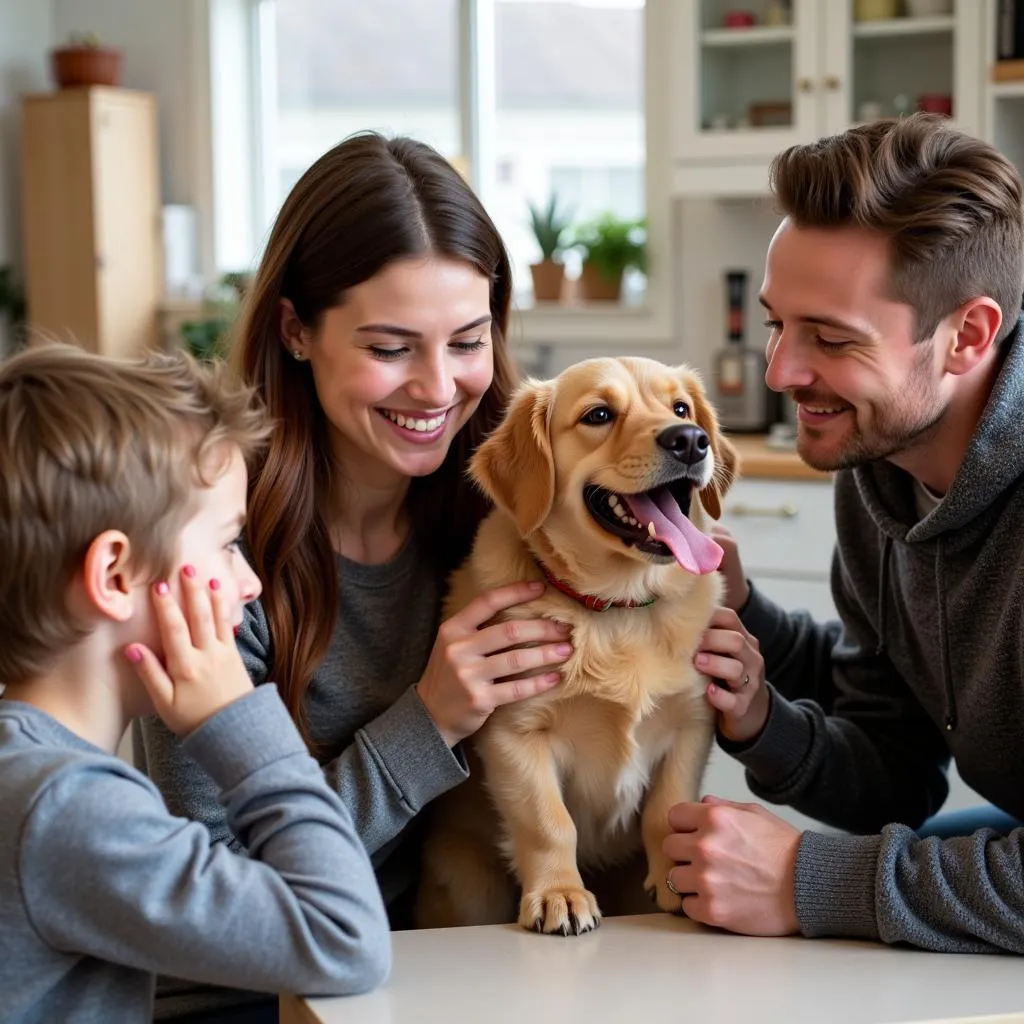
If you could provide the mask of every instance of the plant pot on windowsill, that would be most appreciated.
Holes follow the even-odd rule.
[[[51,51],[51,66],[54,79],[59,89],[89,86],[119,86],[121,82],[123,54],[121,50],[89,42],[73,42]]]
[[[624,219],[609,211],[577,227],[571,243],[579,252],[583,260],[580,282],[580,298],[584,301],[609,301],[616,302],[620,300],[624,271],[632,267],[646,274],[646,228],[643,220]]]
[[[546,259],[538,263],[531,264],[530,269],[533,282],[534,302],[556,302],[561,300],[565,274],[564,264],[551,259]]]
[[[603,301],[616,302],[620,301],[623,274],[621,270],[616,273],[609,274],[602,268],[586,260],[582,266],[579,293],[582,301]]]

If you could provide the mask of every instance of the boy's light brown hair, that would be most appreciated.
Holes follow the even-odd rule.
[[[153,354],[131,361],[99,356],[70,345],[54,344],[25,350],[0,366],[0,683],[18,683],[34,677],[87,633],[68,608],[66,594],[92,541],[105,530],[121,530],[130,539],[132,566],[156,579],[170,572],[178,535],[192,513],[197,486],[209,486],[223,470],[231,444],[238,446],[248,462],[261,450],[270,428],[250,389],[229,381],[222,366],[201,366],[184,354]]]
[[[969,299],[987,295],[999,304],[1003,317],[998,342],[1014,329],[1021,309],[1024,280],[1024,208],[1021,177],[1012,163],[991,145],[953,128],[944,117],[920,113],[903,118],[879,120],[809,144],[794,146],[775,157],[770,170],[771,185],[783,213],[799,227],[829,229],[855,226],[880,233],[887,238],[891,266],[890,297],[915,308],[917,341],[931,338],[941,321]]]

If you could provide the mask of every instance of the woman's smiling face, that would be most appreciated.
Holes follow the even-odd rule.
[[[404,478],[429,475],[440,467],[455,436],[472,415],[493,379],[490,297],[490,281],[473,266],[461,261],[430,256],[397,260],[366,281],[345,291],[343,304],[328,309],[315,333],[300,328],[287,307],[281,317],[287,347],[308,361],[329,428],[333,453],[350,482],[381,480],[389,474]]]

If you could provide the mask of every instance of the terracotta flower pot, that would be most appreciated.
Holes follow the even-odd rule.
[[[580,298],[584,301],[619,301],[621,295],[622,273],[610,278],[601,273],[597,268],[588,262],[584,262],[580,278]]]
[[[538,302],[545,301],[559,301],[562,296],[562,291],[565,275],[565,269],[563,264],[548,259],[539,263],[531,264],[530,268],[533,282],[534,300]]]
[[[120,86],[122,69],[122,51],[113,48],[82,46],[68,46],[51,51],[52,73],[59,89],[97,85]]]

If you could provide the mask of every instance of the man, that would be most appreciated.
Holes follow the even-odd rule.
[[[991,146],[956,131],[941,119],[919,115],[871,124],[782,153],[772,164],[772,186],[784,217],[769,247],[761,297],[769,330],[767,383],[799,404],[798,449],[806,463],[836,473],[837,544],[831,584],[842,627],[783,612],[745,582],[736,562],[731,564],[731,605],[742,613],[719,612],[696,663],[714,679],[707,698],[719,711],[720,743],[746,766],[753,792],[847,831],[803,834],[762,808],[714,800],[674,807],[666,852],[680,864],[669,875],[691,918],[745,933],[861,936],[945,951],[1024,951],[1024,830],[1010,827],[1024,815],[1024,344],[1019,316],[1024,275],[1024,217],[1020,176]],[[942,805],[950,755],[967,783],[1006,814],[1007,827],[944,840],[912,831]]]

